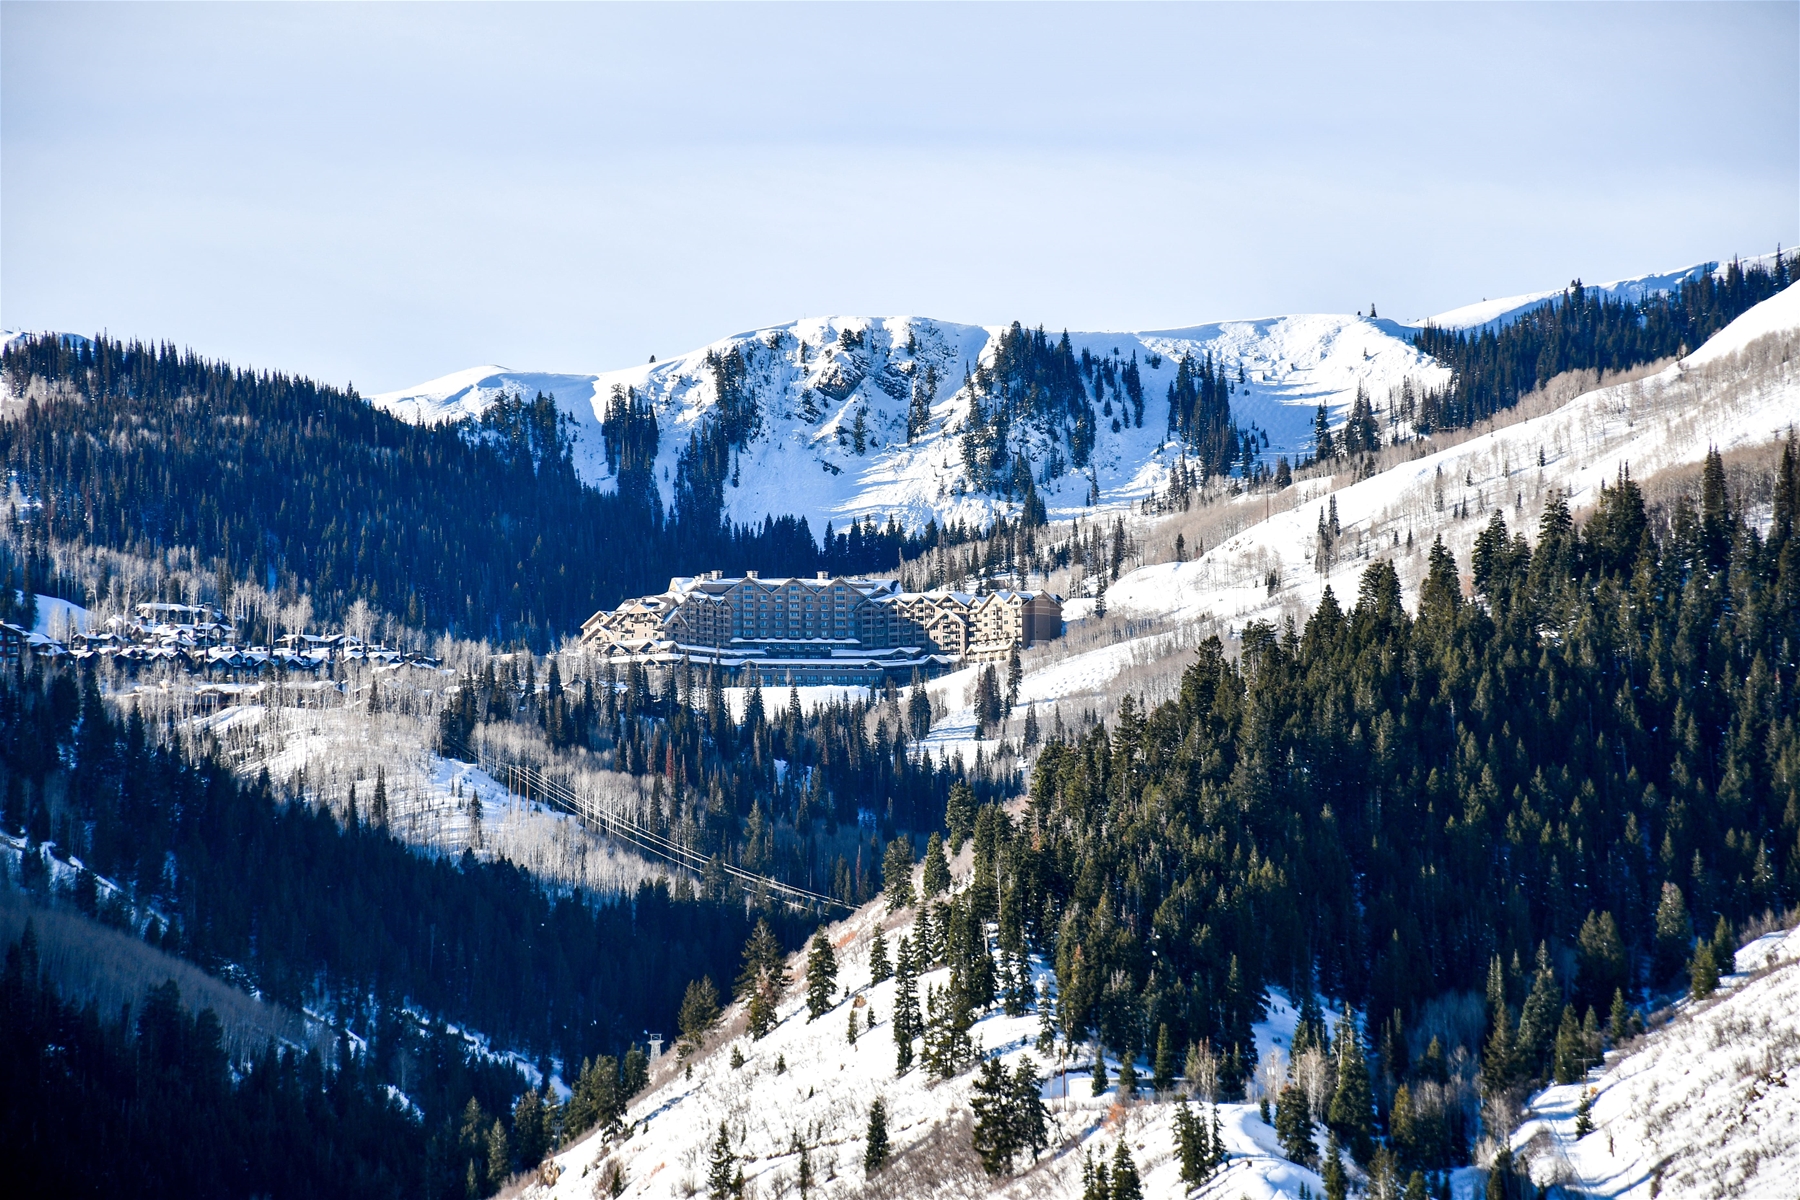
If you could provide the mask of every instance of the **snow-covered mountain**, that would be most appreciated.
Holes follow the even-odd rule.
[[[736,351],[746,365],[746,384],[762,426],[739,455],[724,506],[740,523],[783,514],[806,516],[814,529],[869,514],[917,528],[930,518],[986,522],[1017,505],[970,489],[959,440],[970,405],[964,373],[992,360],[1003,329],[903,317],[813,317],[730,337],[673,359],[595,375],[549,375],[482,366],[371,399],[406,420],[437,422],[478,414],[502,394],[545,391],[576,421],[576,467],[587,481],[605,490],[617,486],[606,460],[601,424],[614,387],[633,390],[653,404],[661,434],[655,474],[665,505],[672,504],[679,454],[718,404],[720,380],[713,364]],[[1168,435],[1166,395],[1183,353],[1245,369],[1231,401],[1234,420],[1267,435],[1266,459],[1305,453],[1318,404],[1335,412],[1349,406],[1360,387],[1381,398],[1407,376],[1436,385],[1446,373],[1409,344],[1409,329],[1392,321],[1340,315],[1303,315],[1148,332],[1068,334],[1073,353],[1124,365],[1136,357],[1145,399],[1142,427],[1125,416],[1133,407],[1121,391],[1102,386],[1091,473],[1071,467],[1043,479],[1051,445],[1032,447],[1040,491],[1053,518],[1085,512],[1095,483],[1104,506],[1139,500],[1163,484],[1180,451]],[[905,428],[914,390],[937,380],[928,429],[908,444]],[[856,453],[853,429],[860,410],[865,426],[865,452]]]
[[[972,487],[960,444],[972,398],[965,377],[984,363],[991,368],[1007,327],[966,325],[917,317],[826,316],[739,333],[671,359],[596,374],[527,372],[487,364],[370,398],[373,403],[409,421],[436,423],[478,415],[502,395],[549,393],[574,422],[577,468],[586,481],[608,491],[618,483],[608,465],[601,425],[615,389],[629,389],[652,404],[661,432],[654,476],[665,506],[673,505],[681,451],[719,405],[721,388],[740,388],[756,414],[756,430],[737,453],[724,498],[725,513],[740,523],[783,514],[806,516],[817,534],[825,524],[873,514],[917,529],[929,519],[986,522],[1018,504]],[[1151,331],[1067,333],[1072,354],[1098,364],[1105,381],[1083,380],[1097,416],[1091,465],[1076,465],[1054,437],[1019,438],[1052,519],[1127,506],[1164,486],[1181,447],[1169,436],[1167,395],[1183,355],[1211,359],[1226,371],[1233,421],[1255,434],[1263,464],[1308,453],[1320,403],[1339,421],[1361,388],[1379,405],[1409,376],[1420,386],[1442,386],[1448,372],[1412,347],[1411,336],[1426,321],[1445,327],[1472,327],[1516,316],[1561,294],[1554,290],[1475,304],[1412,322],[1343,314],[1290,315]],[[1718,267],[1710,263],[1598,286],[1606,294],[1637,299]],[[908,410],[921,388],[930,400],[930,421],[908,442]],[[1125,366],[1135,359],[1141,381],[1142,421],[1119,382]],[[864,446],[857,451],[855,427],[861,414]]]

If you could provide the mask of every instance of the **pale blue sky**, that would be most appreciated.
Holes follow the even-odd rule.
[[[1492,296],[1766,251],[1800,233],[1800,5],[738,6],[5,5],[0,6],[0,324],[173,340],[208,354],[383,391],[484,361],[525,369],[600,370],[686,350],[732,332],[815,313],[901,313],[1084,329],[1162,327],[1291,311],[1351,311],[1376,300],[1385,316],[1412,317]]]

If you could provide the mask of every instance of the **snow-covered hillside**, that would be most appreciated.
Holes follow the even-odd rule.
[[[1097,1098],[1091,1090],[1091,1051],[1038,1051],[1039,1014],[1009,1017],[996,1009],[971,1031],[979,1051],[1002,1059],[1010,1069],[1028,1058],[1045,1081],[1040,1093],[1049,1113],[1049,1149],[1034,1164],[1021,1159],[1015,1177],[986,1176],[970,1144],[972,1071],[935,1083],[919,1064],[897,1075],[892,1026],[896,981],[870,984],[870,943],[880,925],[890,951],[914,924],[914,909],[891,915],[880,898],[826,931],[835,948],[843,994],[826,1014],[811,1022],[803,995],[803,955],[789,958],[790,986],[773,1031],[759,1041],[748,1037],[743,1006],[732,1007],[689,1071],[672,1053],[653,1066],[651,1085],[632,1103],[618,1134],[596,1133],[555,1156],[554,1184],[535,1183],[523,1193],[539,1200],[580,1200],[607,1195],[616,1170],[624,1173],[624,1197],[687,1197],[705,1193],[710,1151],[723,1121],[746,1180],[746,1197],[798,1196],[799,1146],[806,1146],[815,1195],[833,1197],[1081,1196],[1083,1156],[1111,1159],[1121,1139],[1128,1143],[1147,1197],[1183,1195],[1173,1122],[1178,1104],[1172,1096],[1124,1099],[1117,1088],[1118,1061],[1108,1057],[1110,1086]],[[1220,1104],[1217,1109],[1228,1158],[1205,1193],[1262,1200],[1323,1193],[1320,1176],[1281,1157],[1274,1129],[1262,1121],[1255,1104]],[[893,1160],[876,1178],[865,1178],[863,1156],[870,1105],[879,1097],[885,1106]],[[1268,1019],[1254,1028],[1260,1053],[1291,1044],[1298,1014],[1281,995],[1271,993]],[[947,967],[920,976],[918,994],[947,985]],[[847,1035],[852,1010],[861,1027],[854,1044]],[[1053,983],[1042,962],[1033,962],[1035,977]]]
[[[1672,1020],[1627,1049],[1580,1083],[1550,1088],[1534,1097],[1512,1143],[1539,1185],[1561,1184],[1575,1195],[1613,1200],[1794,1196],[1800,1171],[1800,929],[1761,937],[1736,953],[1736,974],[1725,978],[1713,999],[1683,1002]],[[1590,1096],[1592,1132],[1578,1134],[1578,1113],[1584,1094]]]
[[[928,519],[986,522],[1015,505],[969,487],[959,437],[970,407],[965,373],[993,360],[1004,329],[908,317],[826,316],[740,333],[671,359],[597,374],[553,374],[482,365],[371,398],[373,403],[408,420],[434,423],[477,415],[502,394],[552,394],[575,424],[577,470],[603,490],[617,485],[608,467],[600,424],[615,387],[632,389],[653,404],[662,436],[654,475],[665,505],[673,503],[680,452],[718,404],[721,378],[715,366],[736,351],[744,363],[743,385],[761,425],[737,457],[725,498],[726,514],[742,523],[784,513],[807,517],[816,535],[827,523],[870,515],[918,528]],[[1561,293],[1552,291],[1479,303],[1411,323],[1342,314],[1292,315],[1152,331],[1068,333],[1074,355],[1138,363],[1145,402],[1142,423],[1123,418],[1131,406],[1118,390],[1088,387],[1099,417],[1091,468],[1056,463],[1049,445],[1024,445],[1052,518],[1129,506],[1164,485],[1180,450],[1167,435],[1167,393],[1182,355],[1210,356],[1230,374],[1232,419],[1257,435],[1265,465],[1308,453],[1319,403],[1340,420],[1361,387],[1379,403],[1409,375],[1419,386],[1440,386],[1447,372],[1412,348],[1409,338],[1427,320],[1444,327],[1477,326],[1517,315]],[[1716,263],[1599,286],[1607,295],[1635,298],[1674,287]],[[920,387],[932,397],[930,426],[909,444],[906,434],[908,407]],[[859,412],[865,421],[865,448],[857,453],[853,430]]]

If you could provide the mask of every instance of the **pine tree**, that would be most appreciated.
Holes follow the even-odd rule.
[[[1093,1096],[1098,1097],[1104,1095],[1110,1086],[1105,1060],[1104,1049],[1097,1043],[1094,1049],[1091,1090]]]
[[[1715,964],[1722,973],[1731,973],[1735,967],[1736,940],[1726,917],[1722,913],[1717,920],[1712,940],[1713,955]]]
[[[922,879],[922,895],[928,899],[943,894],[950,887],[950,875],[943,840],[938,833],[934,832],[930,835],[924,860]]]
[[[1324,1182],[1326,1200],[1348,1200],[1349,1178],[1342,1162],[1340,1145],[1336,1132],[1329,1133],[1327,1149],[1321,1174]]]
[[[1212,1168],[1212,1150],[1208,1131],[1193,1114],[1187,1100],[1183,1098],[1177,1106],[1174,1122],[1181,1180],[1190,1189],[1202,1186],[1210,1176]]]
[[[896,1000],[892,1023],[896,1054],[896,1074],[904,1074],[911,1067],[913,1060],[913,1041],[921,1030],[921,1017],[916,986],[916,956],[911,939],[903,935],[898,950],[896,969]]]
[[[1621,1045],[1627,1036],[1629,1014],[1623,994],[1622,989],[1615,990],[1609,1015],[1608,1030],[1608,1038],[1615,1047]]]
[[[909,907],[915,902],[912,881],[913,856],[912,844],[909,838],[902,836],[896,838],[889,844],[883,862],[884,888],[890,914]]]
[[[890,1155],[885,1104],[878,1096],[871,1105],[866,1136],[863,1164],[866,1176],[873,1176],[884,1167]]]
[[[1717,990],[1720,974],[1711,942],[1703,941],[1697,944],[1689,969],[1690,991],[1695,999],[1708,999]]]
[[[722,1120],[711,1152],[707,1182],[709,1200],[730,1200],[742,1194],[742,1174],[738,1171],[736,1155],[732,1152],[726,1123]]]
[[[1665,882],[1654,917],[1655,945],[1655,969],[1658,980],[1668,980],[1688,959],[1692,936],[1686,906],[1680,889],[1672,882]]]
[[[717,990],[709,976],[689,983],[677,1018],[682,1040],[681,1053],[684,1058],[698,1050],[705,1037],[717,1024],[720,1013]]]
[[[1592,1121],[1591,1110],[1594,1093],[1593,1088],[1585,1088],[1577,1109],[1576,1138],[1581,1138],[1592,1132],[1594,1127]]]
[[[1055,1041],[1054,1005],[1051,997],[1048,982],[1039,982],[1036,1001],[1039,1020],[1037,1034],[1034,1045],[1039,1053],[1047,1055],[1053,1050]]]
[[[487,1160],[487,1179],[490,1188],[498,1188],[511,1174],[510,1149],[506,1129],[500,1120],[495,1119],[488,1130],[486,1138]]]
[[[1142,1200],[1141,1182],[1126,1139],[1121,1137],[1114,1155],[1111,1184],[1111,1200]]]
[[[1172,1088],[1174,1077],[1173,1047],[1167,1023],[1159,1024],[1155,1051],[1152,1084],[1157,1093],[1166,1093]]]
[[[1575,1018],[1573,1005],[1564,1005],[1555,1040],[1553,1055],[1553,1076],[1556,1083],[1562,1086],[1571,1083],[1582,1077],[1585,1070],[1585,1049],[1581,1041],[1580,1028]]]
[[[1347,1143],[1354,1159],[1360,1163],[1366,1162],[1373,1149],[1373,1102],[1370,1080],[1360,1038],[1350,1013],[1347,1009],[1338,1028],[1337,1085],[1328,1109],[1327,1122]]]
[[[975,816],[975,800],[973,791],[967,783],[959,781],[951,786],[946,808],[945,823],[949,833],[949,853],[953,855],[959,853],[963,842],[972,834]],[[926,886],[926,895],[937,895],[928,882]],[[947,871],[944,885],[948,886]]]
[[[1312,1169],[1317,1167],[1317,1152],[1313,1134],[1313,1124],[1307,1099],[1300,1087],[1291,1084],[1282,1088],[1277,1099],[1275,1118],[1275,1128],[1285,1156],[1297,1164]]]
[[[885,981],[892,976],[893,970],[889,960],[883,931],[878,924],[871,941],[869,958],[872,983],[877,984]]]
[[[1082,1200],[1112,1200],[1110,1172],[1103,1155],[1097,1161],[1090,1150],[1083,1157],[1083,1183]]]
[[[832,1007],[836,984],[837,964],[830,942],[822,928],[816,932],[810,944],[806,967],[806,995],[810,1021],[818,1018]]]
[[[1012,1111],[1012,1087],[1002,1062],[995,1057],[983,1060],[972,1086],[970,1105],[975,1117],[972,1135],[974,1147],[989,1175],[1010,1173],[1013,1161],[1019,1148],[1016,1125]]]
[[[759,919],[743,950],[743,963],[737,982],[736,993],[739,999],[748,1001],[748,1028],[753,1039],[761,1040],[774,1027],[778,1002],[787,982],[784,956],[779,943],[765,919]]]
[[[1122,1053],[1122,1059],[1117,1082],[1118,1094],[1121,1099],[1132,1099],[1138,1095],[1137,1075],[1134,1058],[1130,1050]]]
[[[1493,1028],[1485,1045],[1481,1066],[1481,1076],[1484,1092],[1490,1096],[1500,1095],[1511,1087],[1515,1079],[1514,1045],[1509,1012],[1502,995],[1501,1001],[1494,1009]]]
[[[857,1039],[859,1020],[858,1010],[853,1006],[848,1009],[847,1041],[849,1045],[854,1045]]]
[[[1388,1124],[1391,1142],[1402,1163],[1411,1164],[1420,1161],[1422,1148],[1410,1089],[1404,1081],[1396,1088],[1390,1108]]]
[[[1024,1056],[1015,1067],[1010,1087],[1011,1111],[1015,1138],[1021,1151],[1029,1150],[1034,1161],[1048,1145],[1048,1113],[1042,1101],[1043,1082],[1029,1056]]]

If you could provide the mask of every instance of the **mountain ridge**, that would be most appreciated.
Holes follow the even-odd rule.
[[[719,486],[722,516],[741,525],[775,514],[805,517],[813,529],[873,515],[916,531],[930,521],[982,524],[1021,513],[1026,498],[1015,488],[979,487],[963,453],[974,393],[966,376],[994,364],[1014,326],[964,324],[914,316],[814,316],[732,334],[675,357],[594,373],[520,371],[488,363],[368,398],[371,403],[411,422],[438,423],[477,416],[503,395],[552,394],[570,423],[576,469],[585,482],[606,492],[619,487],[619,471],[602,429],[615,389],[646,400],[662,434],[648,478],[665,510],[679,503],[683,454],[733,382],[718,364],[742,360],[741,387],[760,424],[732,445],[729,482]],[[1504,324],[1564,294],[1558,289],[1469,305],[1415,321],[1329,313],[1289,314],[1135,331],[1063,331],[1059,336],[1082,364],[1082,399],[1095,410],[1086,462],[1078,417],[1045,421],[1018,445],[1051,520],[1126,509],[1167,487],[1175,467],[1194,450],[1168,425],[1167,394],[1178,385],[1181,356],[1217,363],[1234,423],[1254,438],[1254,462],[1267,471],[1310,454],[1320,405],[1335,423],[1363,393],[1379,407],[1409,379],[1419,388],[1443,387],[1450,371],[1412,345],[1413,334],[1428,325],[1468,331]],[[1722,268],[1709,262],[1590,288],[1613,299],[1638,299]],[[1140,386],[1130,397],[1117,378],[1134,361]],[[923,387],[930,418],[915,422],[908,412]]]

